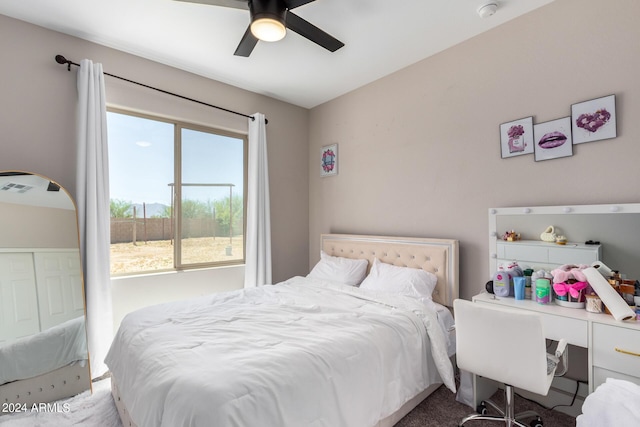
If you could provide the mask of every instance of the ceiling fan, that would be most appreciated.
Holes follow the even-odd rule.
[[[290,10],[316,0],[176,0],[180,1],[249,10],[251,21],[234,53],[237,56],[248,57],[251,53],[259,40],[268,41],[278,41],[285,36],[287,28],[330,51],[334,52],[344,46],[342,42],[295,14]]]

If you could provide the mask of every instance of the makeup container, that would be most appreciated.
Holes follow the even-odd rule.
[[[525,277],[521,276],[518,276],[513,278],[514,286],[514,291],[515,299],[517,300],[521,300],[525,299]]]
[[[602,313],[603,309],[602,307],[602,303],[601,298],[594,294],[592,294],[584,296],[586,297],[586,303],[585,308],[588,312],[597,313]]]
[[[535,299],[537,303],[542,304],[549,304],[551,301],[551,287],[550,280],[546,278],[540,278],[536,280],[535,284],[536,288],[536,292]]]

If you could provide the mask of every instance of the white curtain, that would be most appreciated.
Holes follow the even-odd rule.
[[[266,125],[264,114],[257,113],[253,115],[254,119],[249,118],[248,151],[248,181],[247,212],[245,281],[244,288],[254,287],[272,283],[271,248],[270,213],[268,165],[267,156]]]
[[[77,192],[76,197],[80,236],[80,249],[83,266],[87,315],[87,331],[92,377],[97,377],[108,371],[104,362],[113,334],[113,324],[110,279],[110,236],[109,179],[107,141],[106,106],[102,65],[85,59],[81,61],[77,77],[78,96],[77,127]]]

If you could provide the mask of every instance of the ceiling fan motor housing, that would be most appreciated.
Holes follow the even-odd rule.
[[[287,25],[285,23],[287,8],[283,0],[249,0],[248,4],[251,18],[251,23],[259,19],[273,19],[284,25]]]

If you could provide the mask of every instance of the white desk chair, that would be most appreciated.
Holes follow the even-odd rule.
[[[459,427],[472,420],[489,420],[500,421],[509,427],[514,426],[529,427],[518,420],[530,417],[535,417],[530,426],[542,426],[542,421],[537,413],[530,411],[515,415],[514,404],[514,387],[542,395],[547,395],[560,358],[564,353],[567,343],[563,338],[558,344],[555,356],[547,354],[545,337],[541,317],[535,313],[489,306],[458,299],[453,302],[456,328],[456,341],[457,345],[456,358],[459,369],[503,383],[505,387],[505,410],[503,411],[490,401],[482,402],[478,409],[479,413],[468,416],[461,421]],[[495,408],[502,415],[498,416],[487,415],[485,402]]]

